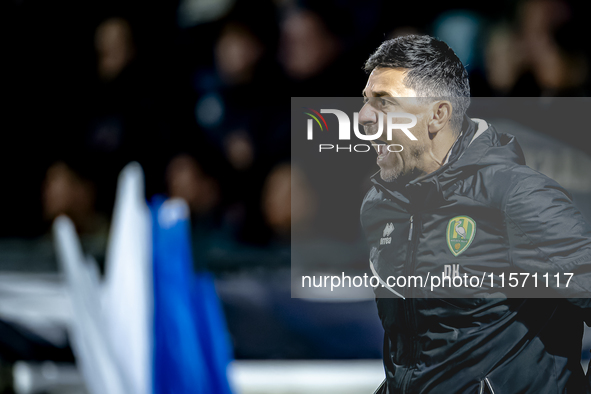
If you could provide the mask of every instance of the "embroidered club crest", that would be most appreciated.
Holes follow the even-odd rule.
[[[448,246],[453,255],[457,256],[466,250],[470,245],[476,233],[476,224],[474,220],[467,216],[458,216],[451,219],[448,224],[446,234],[446,238]]]

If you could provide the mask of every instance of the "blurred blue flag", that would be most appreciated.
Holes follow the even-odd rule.
[[[195,272],[193,267],[190,238],[190,219],[188,205],[181,199],[167,199],[157,196],[150,203],[153,225],[154,330],[153,365],[153,394],[230,394],[231,390],[227,378],[227,368],[232,358],[229,336],[211,275],[203,272]]]

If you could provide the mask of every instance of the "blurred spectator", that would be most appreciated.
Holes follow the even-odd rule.
[[[491,88],[498,95],[508,95],[518,79],[521,68],[523,54],[518,49],[516,42],[516,33],[506,24],[499,24],[490,30],[485,54],[486,64],[486,75]]]
[[[167,190],[170,197],[178,197],[184,199],[188,204],[192,214],[197,216],[204,215],[213,210],[219,203],[219,189],[216,180],[205,174],[196,160],[192,157],[186,154],[177,155],[169,164],[166,173]]]
[[[220,184],[221,202],[227,213],[224,217],[227,224],[233,226],[238,241],[250,244],[264,244],[269,241],[270,232],[263,219],[259,201],[264,178],[273,164],[288,157],[290,136],[289,131],[288,101],[276,100],[282,84],[276,61],[277,36],[276,9],[269,0],[258,0],[255,5],[238,2],[224,19],[219,22],[219,32],[213,46],[213,58],[210,65],[201,65],[192,71],[193,96],[196,128],[185,130],[187,134],[200,132],[204,138],[199,145],[188,148],[204,166],[212,169]],[[257,23],[256,20],[268,20],[268,23]],[[198,140],[188,136],[187,140]],[[213,152],[221,155],[215,158]]]
[[[238,130],[233,132],[225,138],[224,145],[226,155],[229,162],[235,169],[240,171],[248,169],[252,165],[254,158],[254,148],[251,139],[248,134],[242,130]]]
[[[274,10],[267,1],[260,0],[256,12],[260,13],[259,18],[269,18],[272,23],[264,24],[252,23],[257,18],[253,15],[254,9],[246,7],[244,3],[237,5],[222,23],[218,37],[214,44],[213,68],[201,67],[194,71],[193,79],[196,96],[195,113],[197,123],[203,130],[211,142],[223,151],[228,162],[234,169],[242,172],[250,169],[255,162],[269,152],[265,150],[265,141],[269,133],[274,133],[277,124],[267,121],[274,116],[279,104],[268,98],[278,93],[271,91],[266,91],[265,86],[277,86],[279,75],[274,59],[276,46],[277,26],[274,22],[275,17]],[[289,140],[286,135],[283,140]]]
[[[490,95],[490,90],[486,78],[486,71],[484,66],[485,46],[485,38],[488,25],[483,15],[473,11],[465,9],[458,9],[441,13],[433,23],[433,36],[437,37],[449,45],[464,64],[469,75],[471,95],[475,97]]]
[[[230,22],[224,27],[215,47],[215,57],[217,66],[220,76],[225,83],[229,85],[237,85],[252,81],[257,64],[260,60],[265,48],[260,40],[246,27],[236,23]]]
[[[281,42],[278,60],[283,67],[289,83],[286,89],[291,97],[331,96],[344,97],[357,97],[366,80],[361,65],[372,47],[383,40],[385,32],[394,29],[399,22],[392,18],[385,18],[386,3],[375,0],[367,0],[362,4],[348,1],[332,0],[321,1],[303,0],[285,1],[281,6]]]
[[[180,153],[171,160],[166,169],[166,189],[169,196],[175,198],[181,198],[189,204],[193,255],[193,262],[197,270],[207,270],[218,272],[226,268],[223,263],[219,263],[215,256],[216,250],[221,249],[230,251],[234,249],[236,237],[234,223],[228,218],[223,209],[218,181],[208,174],[194,157],[186,153]],[[231,261],[226,264],[235,268]]]
[[[306,80],[319,74],[332,64],[343,49],[339,40],[335,34],[329,30],[319,15],[307,10],[298,10],[290,13],[282,25],[282,47],[281,60],[289,77],[298,80]]]
[[[145,52],[149,52],[149,47],[137,45],[137,28],[138,22],[126,17],[114,16],[105,19],[99,23],[94,32],[94,43],[96,55],[96,77],[94,83],[89,90],[86,108],[86,121],[84,131],[77,139],[77,149],[93,157],[95,161],[87,160],[86,165],[90,167],[101,165],[101,171],[97,173],[97,182],[100,188],[100,196],[108,201],[99,201],[102,205],[111,206],[114,196],[116,179],[121,169],[131,161],[138,161],[142,166],[146,174],[146,191],[149,196],[163,190],[164,167],[168,159],[170,144],[167,136],[172,117],[169,107],[165,103],[166,92],[163,88],[165,77],[160,71],[158,64],[151,60]]]
[[[278,165],[271,171],[266,180],[263,188],[262,199],[263,210],[266,222],[278,236],[289,236],[292,230],[300,234],[311,231],[310,226],[316,210],[316,197],[303,171],[296,166],[286,163]]]
[[[449,45],[454,51],[461,61],[471,69],[479,65],[480,59],[480,49],[479,42],[480,30],[484,27],[482,18],[476,13],[466,10],[453,10],[442,14],[434,21],[434,35]]]
[[[234,21],[228,21],[222,29],[220,35],[215,44],[215,75],[210,75],[203,81],[210,85],[209,77],[218,79],[215,87],[197,86],[204,94],[198,100],[196,106],[196,114],[198,123],[207,131],[210,138],[222,149],[228,162],[235,170],[242,171],[249,170],[254,160],[253,132],[250,120],[257,116],[255,107],[259,98],[254,91],[255,78],[261,78],[256,74],[261,72],[261,61],[266,49],[260,37],[256,37],[251,28],[244,24]],[[235,122],[233,118],[238,118]]]
[[[585,47],[580,47],[578,41],[579,36],[572,28],[574,9],[565,2],[558,0],[528,0],[523,3],[521,10],[521,37],[525,54],[526,66],[530,71],[539,89],[536,95],[549,96],[578,96],[583,95],[583,87],[587,77],[588,67],[584,54]]]
[[[283,235],[290,233],[291,221],[291,168],[287,163],[274,168],[266,179],[263,189],[262,197],[263,211],[267,224],[273,229],[276,234]]]
[[[135,51],[133,42],[131,29],[128,22],[124,19],[120,18],[109,18],[101,23],[96,29],[95,38],[95,45],[97,53],[97,72],[100,79],[107,81],[112,80],[118,76],[134,57]]]
[[[588,50],[585,45],[580,45],[581,23],[577,20],[575,4],[560,0],[525,0],[518,4],[516,24],[513,30],[502,24],[491,30],[487,53],[487,69],[491,86],[497,95],[524,96],[583,96],[587,94],[588,74]]]
[[[108,230],[108,223],[105,217],[96,210],[96,188],[93,182],[77,173],[63,162],[56,162],[47,171],[43,186],[43,213],[45,220],[51,222],[60,215],[64,214],[71,218],[79,234],[102,236],[106,238]]]
[[[358,87],[349,79],[355,75],[348,76],[348,83],[344,83],[342,78],[344,70],[343,66],[351,67],[354,60],[346,58],[346,49],[343,38],[337,33],[345,19],[340,23],[335,22],[336,17],[325,18],[313,7],[307,8],[294,8],[287,11],[281,26],[281,42],[279,56],[279,60],[289,80],[287,88],[291,97],[319,96],[353,96],[357,94]],[[326,23],[330,21],[334,22],[330,25]]]

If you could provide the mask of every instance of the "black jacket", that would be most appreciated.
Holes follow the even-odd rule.
[[[492,393],[496,394],[591,393],[591,387],[580,365],[583,320],[591,324],[591,229],[573,204],[570,195],[554,181],[526,166],[522,150],[513,136],[496,132],[490,124],[465,118],[461,135],[452,148],[448,162],[438,170],[406,185],[383,182],[378,173],[372,177],[373,186],[364,199],[361,210],[361,220],[370,248],[370,266],[385,284],[389,276],[416,275],[424,278],[453,267],[462,275],[506,274],[504,288],[471,287],[455,289],[454,298],[441,289],[378,286],[375,290],[378,310],[385,332],[384,347],[385,382],[379,393]],[[529,289],[511,288],[508,283],[509,273],[537,273],[540,288],[545,286],[543,274],[558,275],[563,282],[566,272],[575,273],[567,289],[562,283],[558,294],[542,293],[550,298],[512,298],[530,296],[532,280],[528,283]]]

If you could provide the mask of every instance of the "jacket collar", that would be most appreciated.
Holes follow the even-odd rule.
[[[463,155],[472,142],[488,128],[486,122],[479,120],[475,121],[466,116],[463,121],[462,128],[460,135],[456,140],[446,158],[445,164],[435,171],[429,174],[424,175],[406,184],[398,181],[386,182],[381,179],[379,171],[371,177],[372,184],[379,190],[383,191],[395,199],[410,212],[419,209],[425,204],[439,203],[443,202],[444,188],[452,184],[439,177],[451,168],[453,170],[454,165]]]

